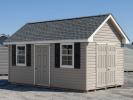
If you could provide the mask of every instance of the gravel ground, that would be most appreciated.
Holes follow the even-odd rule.
[[[7,82],[7,77],[3,76],[0,76],[0,100],[133,100],[133,72],[127,73],[126,71],[125,76],[125,85],[123,87],[107,89],[108,90],[100,90],[92,92],[84,93],[80,93],[67,91],[51,89],[41,88],[36,88],[31,86],[13,85]]]

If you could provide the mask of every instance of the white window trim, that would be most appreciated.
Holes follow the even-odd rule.
[[[27,59],[26,58],[26,45],[22,44],[24,45],[20,44],[22,45],[16,45],[16,62],[16,66],[26,66]],[[17,63],[17,51],[18,49],[17,48],[20,46],[24,46],[25,48],[25,62],[26,63],[22,64]]]
[[[63,68],[74,68],[74,43],[61,43],[60,46],[60,67]],[[62,45],[72,45],[72,65],[62,65]]]

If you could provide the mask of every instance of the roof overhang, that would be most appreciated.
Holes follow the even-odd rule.
[[[76,40],[72,40],[68,39],[70,40],[52,40],[38,41],[31,41],[17,42],[4,42],[4,45],[17,44],[42,44],[47,43],[45,44],[54,43],[66,43],[79,42],[88,42],[88,39],[82,39]]]
[[[102,23],[94,32],[88,39],[88,42],[93,42],[93,38],[95,35],[103,26],[110,18],[120,32],[120,34],[123,38],[122,42],[124,43],[122,44],[129,44],[130,42],[130,41],[126,35],[121,28],[112,15],[110,14]]]

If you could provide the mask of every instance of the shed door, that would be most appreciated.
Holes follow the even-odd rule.
[[[107,54],[107,49],[106,51],[107,47],[106,49],[106,44],[101,44],[103,45],[99,44],[97,46],[97,87],[105,87],[106,85],[106,74],[107,68],[106,69],[107,65],[106,59],[108,57],[106,56]]]
[[[103,44],[97,44],[97,87],[104,87],[112,85],[115,85],[115,46],[111,45]]]
[[[107,84],[108,86],[116,84],[115,83],[115,69],[116,71],[115,63],[116,53],[116,49],[114,45],[108,45],[107,48]]]
[[[48,86],[49,82],[49,67],[48,69],[49,65],[49,62],[48,64],[49,60],[49,47],[46,45],[39,45],[35,46],[35,84],[38,85]]]

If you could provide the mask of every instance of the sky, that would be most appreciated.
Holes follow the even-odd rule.
[[[47,21],[48,20],[63,19],[76,17],[87,16],[96,15],[101,14],[112,13],[117,21],[120,25],[131,41],[133,41],[133,0],[0,0],[0,34],[4,34],[11,35],[13,34],[25,24],[29,22]]]

